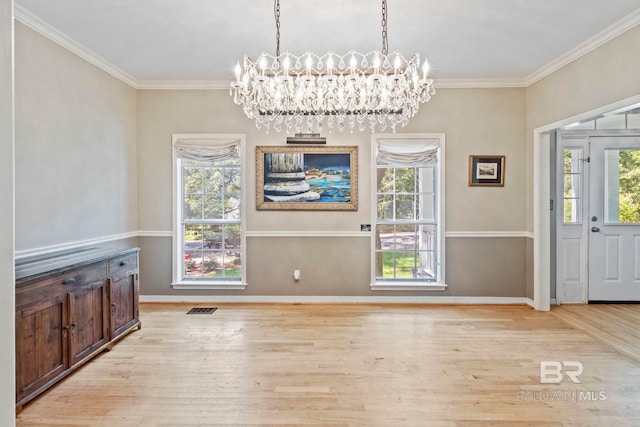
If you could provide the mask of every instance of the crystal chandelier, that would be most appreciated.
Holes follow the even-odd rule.
[[[274,10],[276,25],[276,55],[262,53],[255,62],[245,55],[242,66],[238,63],[235,68],[235,80],[231,82],[230,92],[235,103],[242,106],[246,115],[255,121],[257,128],[273,129],[279,133],[283,128],[287,133],[320,132],[325,128],[342,130],[358,128],[361,132],[366,129],[384,131],[389,127],[394,133],[398,125],[405,126],[418,110],[420,104],[428,101],[435,92],[433,81],[429,76],[429,65],[426,59],[420,67],[420,58],[417,53],[408,60],[398,52],[388,53],[387,28],[387,0],[382,0],[382,49],[364,54],[352,50],[341,56],[333,52],[320,56],[310,52],[297,56],[288,52],[280,53],[280,1],[274,0]]]

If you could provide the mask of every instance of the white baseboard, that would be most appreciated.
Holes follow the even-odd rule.
[[[534,307],[534,300],[530,298],[526,298],[526,304],[532,307]],[[557,305],[557,302],[555,298],[551,298],[550,301],[550,305]]]
[[[384,297],[372,296],[274,296],[260,295],[252,296],[216,295],[140,295],[140,302],[145,303],[264,303],[297,303],[310,304],[319,303],[323,304],[342,303],[365,304],[369,303],[392,304],[434,304],[487,305],[523,305],[528,303],[526,298],[512,297],[464,297],[446,296],[436,297],[388,296]]]

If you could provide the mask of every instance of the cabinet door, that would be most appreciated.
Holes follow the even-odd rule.
[[[69,300],[70,340],[70,360],[72,365],[80,361],[89,355],[99,347],[109,341],[107,299],[107,280],[101,280],[90,284],[79,286],[70,290],[68,294]]]
[[[24,398],[64,373],[69,365],[68,359],[67,342],[68,338],[67,305],[64,295],[59,295],[21,307],[17,307],[16,314],[16,402],[20,402]]]
[[[115,275],[110,278],[111,325],[111,337],[112,339],[126,331],[138,323],[139,318],[138,309],[138,272],[137,269]]]

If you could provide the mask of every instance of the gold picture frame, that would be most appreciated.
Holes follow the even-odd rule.
[[[327,210],[356,211],[358,207],[358,146],[306,146],[256,146],[256,209],[261,210]]]
[[[469,186],[489,186],[500,187],[504,186],[505,164],[505,156],[495,155],[469,155]]]

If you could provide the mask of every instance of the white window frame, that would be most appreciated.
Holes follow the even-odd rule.
[[[371,290],[389,291],[410,290],[441,291],[447,288],[445,277],[446,268],[445,259],[446,250],[445,243],[445,135],[441,133],[411,134],[393,133],[395,134],[373,134],[371,141],[372,164],[371,171],[371,222],[372,228],[371,233],[371,282],[370,286]],[[378,141],[382,140],[387,141],[400,140],[404,141],[411,140],[438,140],[439,145],[436,172],[436,212],[436,260],[438,267],[436,281],[415,281],[389,280],[376,281],[376,264],[375,229],[377,221],[377,162],[376,158]]]
[[[245,134],[172,134],[172,192],[173,200],[172,205],[173,239],[172,288],[177,289],[208,289],[241,290],[246,288],[246,191]],[[241,193],[240,207],[241,227],[241,269],[240,280],[202,279],[185,279],[181,277],[184,260],[183,251],[184,237],[182,232],[183,198],[181,182],[182,182],[182,174],[181,159],[178,158],[176,144],[178,140],[190,140],[194,142],[206,143],[205,141],[217,140],[221,142],[238,141],[239,145]]]

